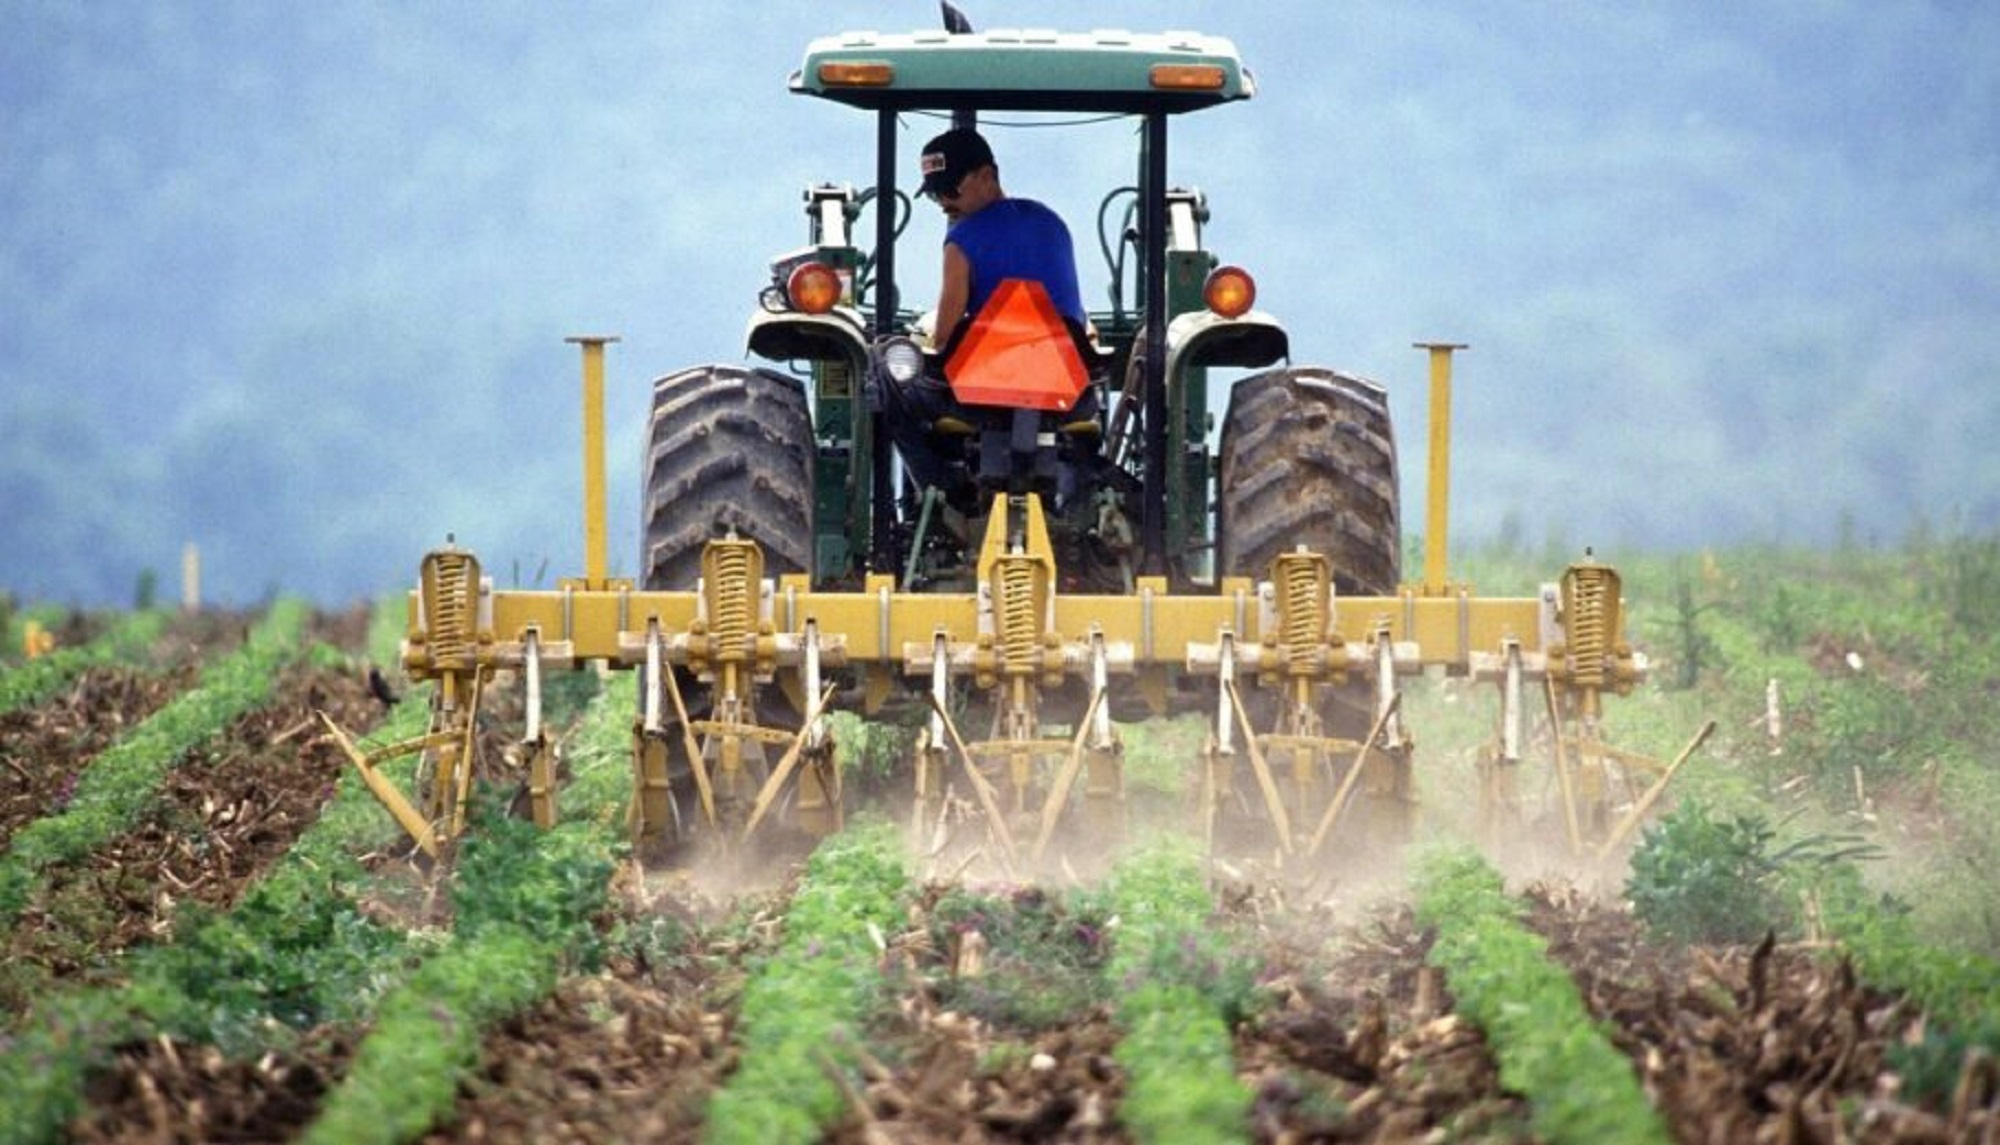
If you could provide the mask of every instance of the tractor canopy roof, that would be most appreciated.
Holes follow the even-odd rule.
[[[791,90],[873,110],[933,108],[1160,114],[1192,111],[1252,97],[1255,84],[1230,40],[1192,32],[1136,33],[1108,30],[1083,33],[1004,29],[981,32],[922,31],[906,33],[850,32],[818,39],[808,46],[803,65],[790,79]]]

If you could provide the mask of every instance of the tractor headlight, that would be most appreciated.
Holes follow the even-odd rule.
[[[907,383],[921,376],[925,367],[924,355],[920,347],[911,339],[899,336],[886,339],[878,346],[878,359],[887,375],[898,383]]]

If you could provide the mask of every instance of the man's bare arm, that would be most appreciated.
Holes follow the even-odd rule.
[[[932,340],[934,348],[942,350],[964,316],[970,292],[970,266],[968,258],[957,245],[948,243],[944,247],[943,272]]]

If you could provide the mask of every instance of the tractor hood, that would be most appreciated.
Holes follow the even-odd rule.
[[[1139,33],[1103,30],[1086,33],[1004,29],[974,33],[928,31],[894,34],[855,32],[820,38],[809,45],[801,69],[790,78],[791,90],[869,109],[954,108],[1122,113],[1180,113],[1250,98],[1256,87],[1231,40],[1191,32]]]

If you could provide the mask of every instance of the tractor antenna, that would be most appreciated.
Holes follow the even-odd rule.
[[[950,35],[970,35],[974,30],[968,15],[949,0],[939,0],[945,32]],[[967,108],[956,108],[952,113],[952,128],[957,129],[977,129],[977,110]]]

